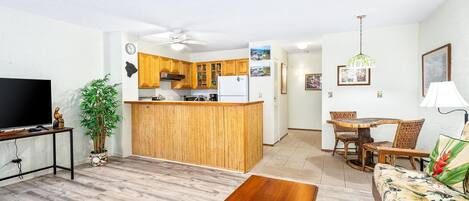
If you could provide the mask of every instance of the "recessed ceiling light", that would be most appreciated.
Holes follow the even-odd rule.
[[[301,44],[297,44],[298,49],[304,50],[305,49],[308,47],[308,43],[299,43]]]
[[[174,43],[170,45],[172,49],[176,51],[180,51],[185,48],[185,45],[181,43]]]

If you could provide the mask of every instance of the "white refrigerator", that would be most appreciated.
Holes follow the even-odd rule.
[[[244,75],[245,76],[219,76],[218,79],[218,101],[221,102],[248,102],[249,97],[248,90],[248,76]]]

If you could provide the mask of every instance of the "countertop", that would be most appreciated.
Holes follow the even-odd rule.
[[[124,103],[129,104],[156,104],[165,105],[163,104],[170,105],[198,105],[217,106],[240,106],[256,104],[261,104],[265,101],[242,102],[225,102],[205,101],[124,101]]]

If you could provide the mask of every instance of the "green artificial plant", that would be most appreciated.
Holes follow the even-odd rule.
[[[90,136],[93,142],[93,149],[92,153],[102,153],[106,151],[105,146],[105,142],[106,136],[110,136],[113,134],[112,130],[117,127],[118,122],[122,119],[118,113],[119,101],[117,88],[118,84],[114,84],[112,85],[108,83],[110,75],[108,74],[102,79],[96,79],[87,84],[81,91],[81,101],[80,105],[81,113],[81,126],[87,129],[86,134]]]

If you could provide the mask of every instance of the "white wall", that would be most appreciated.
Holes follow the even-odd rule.
[[[322,104],[321,91],[305,90],[305,74],[312,74],[321,73],[322,69],[322,50],[315,50],[308,52],[294,53],[288,54],[288,59],[287,78],[288,82],[287,86],[288,100],[288,128],[312,129],[321,130],[321,110]]]
[[[65,23],[11,9],[0,7],[0,24],[2,25],[0,33],[0,77],[48,79],[52,80],[53,106],[61,106],[66,126],[75,128],[74,137],[74,155],[76,163],[86,161],[90,152],[89,137],[84,135],[84,130],[80,127],[79,118],[80,113],[78,96],[80,88],[93,79],[103,77],[103,36],[102,32]],[[44,167],[52,164],[52,137],[38,137],[18,140],[19,155],[23,160],[23,171]],[[57,142],[58,164],[69,167],[69,143],[67,134],[58,135]],[[15,158],[15,149],[12,141],[0,142],[0,167]],[[0,177],[16,174],[18,170],[14,164],[10,164],[0,170]],[[11,179],[0,183],[2,185],[19,181],[16,179]],[[34,175],[45,173],[41,172]]]
[[[264,144],[274,144],[283,136],[288,133],[288,102],[287,95],[280,95],[280,64],[283,63],[287,64],[287,53],[274,42],[272,41],[262,41],[258,42],[253,42],[249,44],[250,48],[271,45],[271,60],[259,61],[254,61],[250,60],[250,67],[255,66],[271,66],[271,76],[257,77],[250,77],[249,84],[249,101],[257,101],[261,100],[264,101],[264,118],[263,122],[264,134]]]
[[[248,47],[243,49],[226,50],[218,51],[200,52],[196,53],[192,53],[190,54],[190,58],[191,62],[200,62],[209,61],[226,60],[235,59],[248,58],[249,56],[249,51]]]
[[[322,119],[322,149],[333,149],[334,138],[331,125],[325,123],[326,119],[330,119],[329,112],[336,110],[356,110],[359,117],[393,117],[403,119],[414,119],[420,117],[417,112],[419,105],[420,70],[418,60],[418,38],[419,28],[418,24],[406,25],[375,29],[364,29],[364,53],[370,55],[376,62],[376,68],[371,70],[371,86],[357,86],[353,87],[347,86],[337,87],[337,65],[344,65],[349,58],[358,53],[358,32],[352,32],[328,34],[323,37],[323,53],[322,58],[323,62]],[[386,125],[373,129],[371,134],[377,140],[392,140],[395,132],[395,126]],[[377,98],[376,94],[378,90],[383,91],[383,98]],[[328,99],[328,92],[333,92],[333,97]],[[425,132],[420,136],[427,136]]]
[[[431,50],[448,43],[452,43],[452,78],[461,94],[465,99],[469,101],[469,11],[469,1],[465,0],[447,0],[441,7],[420,24],[419,56]],[[436,109],[428,108],[421,108],[418,113],[427,119],[422,133],[425,133],[426,137],[420,138],[419,145],[428,150],[433,148],[440,133],[456,137],[459,137],[463,124],[463,113],[459,112],[448,115],[439,115]],[[423,98],[419,96],[419,101]],[[441,109],[445,111],[449,110]]]

